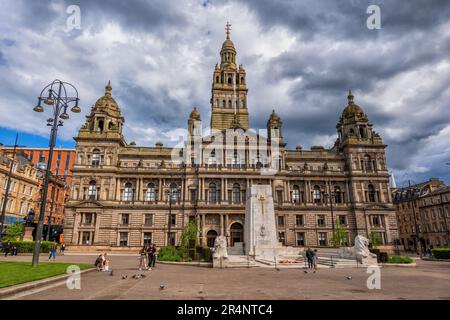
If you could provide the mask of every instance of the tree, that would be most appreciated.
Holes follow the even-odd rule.
[[[181,246],[187,249],[189,249],[191,243],[194,242],[194,248],[197,244],[198,238],[198,228],[196,223],[191,221],[185,227],[182,233],[181,238]]]
[[[332,245],[336,247],[339,247],[343,246],[348,245],[348,234],[344,227],[341,225],[338,219],[336,219],[334,233],[331,240]]]
[[[22,222],[14,222],[11,226],[10,224],[6,230],[5,235],[3,238],[4,240],[11,241],[16,241],[20,240],[24,230],[24,227]]]
[[[371,231],[370,233],[370,237],[369,242],[372,248],[374,248],[374,249],[382,243],[382,240],[380,232]]]

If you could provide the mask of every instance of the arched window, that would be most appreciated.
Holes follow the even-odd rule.
[[[179,197],[178,196],[178,187],[176,183],[171,183],[169,189],[170,187],[169,191],[170,201],[175,202],[176,202]]]
[[[210,157],[208,161],[210,165],[213,165],[217,164],[216,154],[215,149],[213,149],[210,154]]]
[[[232,84],[232,78],[230,75],[228,78],[228,84]]]
[[[152,202],[156,201],[156,193],[155,184],[153,183],[149,183],[147,186],[146,197],[146,201],[150,201]]]
[[[372,164],[372,160],[370,156],[369,155],[365,155],[363,159],[363,167],[366,173],[367,172],[371,172],[373,171]]]
[[[232,159],[232,165],[235,166],[235,167],[240,165],[240,159],[239,155],[237,151],[235,151]]]
[[[298,184],[293,186],[292,199],[294,203],[299,203],[300,201],[300,192]]]
[[[217,232],[215,230],[211,230],[207,232],[207,243],[208,247],[213,248],[215,243],[215,239],[217,236]]]
[[[371,202],[376,202],[376,198],[375,189],[373,185],[371,183],[368,187],[368,201]]]
[[[215,183],[211,183],[210,182],[208,192],[209,196],[208,196],[210,204],[211,203],[216,203],[217,201],[217,187]]]
[[[92,164],[93,166],[97,166],[100,165],[101,155],[100,156],[100,151],[97,149],[96,148],[93,152],[92,157]]]
[[[240,83],[243,84],[244,84],[244,77],[241,77]]]
[[[223,100],[223,104],[222,102],[223,105],[223,108],[226,108],[226,100]]]
[[[360,127],[359,130],[360,136],[361,138],[365,138],[365,133],[364,128]]]
[[[133,193],[133,188],[132,183],[128,182],[125,185],[124,191],[123,194],[123,201],[133,201],[134,194]]]
[[[231,110],[232,107],[232,101],[230,100],[228,100],[228,105]]]
[[[339,186],[336,186],[334,189],[334,193],[335,203],[342,203],[342,194],[341,190]]]
[[[233,186],[233,203],[235,204],[239,204],[241,200],[241,195],[240,197],[241,192],[239,183],[235,183]]]
[[[321,192],[320,187],[316,185],[315,187],[314,185],[313,192],[313,199],[314,203],[320,203],[321,201]]]
[[[219,83],[219,76],[216,76],[216,83]]]
[[[91,180],[89,183],[88,190],[88,198],[92,200],[96,200],[97,191],[96,182],[95,180]]]
[[[104,128],[104,122],[103,120],[99,120],[98,123],[98,132],[102,133]]]

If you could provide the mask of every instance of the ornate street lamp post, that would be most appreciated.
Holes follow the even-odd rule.
[[[334,192],[330,192],[329,194],[326,193],[324,194],[327,199],[329,199],[330,205],[331,216],[332,222],[332,231],[333,243],[333,247],[335,247],[337,245],[334,243],[335,239],[335,226],[334,217],[333,204],[333,200],[332,200],[335,195],[335,193]]]
[[[44,222],[48,188],[51,170],[53,151],[55,145],[58,127],[63,125],[63,120],[69,119],[68,108],[73,102],[74,104],[70,111],[74,113],[78,113],[81,111],[78,105],[79,100],[77,90],[72,84],[58,80],[55,80],[49,84],[42,90],[38,99],[38,105],[32,109],[36,112],[43,112],[42,102],[47,105],[53,107],[53,118],[49,118],[47,121],[47,126],[51,126],[51,131],[49,145],[49,153],[44,180],[39,218],[36,231],[36,238],[33,256],[32,265],[37,267],[39,260],[39,253],[40,253]],[[72,91],[73,96],[68,95],[68,90]]]

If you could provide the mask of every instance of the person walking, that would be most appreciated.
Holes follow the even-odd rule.
[[[5,253],[4,255],[6,258],[9,253],[11,248],[11,244],[9,240],[8,240],[4,246],[4,251]]]
[[[65,247],[65,243],[62,243],[60,246],[60,252],[58,252],[62,255],[64,255]]]
[[[312,250],[308,247],[306,251],[306,256],[308,265],[308,269],[311,270],[313,266],[313,254]]]
[[[139,251],[139,271],[141,271],[143,269],[147,269],[149,268],[147,264],[147,250],[146,246],[142,246],[144,247]]]
[[[54,241],[50,249],[49,256],[48,260],[50,261],[52,258],[53,262],[56,258],[57,246],[57,245],[56,241]]]
[[[148,249],[148,254],[149,262],[148,260],[149,270],[151,270],[155,267],[156,255],[156,250],[157,252],[156,246],[154,243],[152,245],[151,243]]]
[[[317,269],[317,265],[318,255],[317,249],[313,249],[315,250],[312,253],[312,259],[313,271],[314,269],[313,273],[316,273]]]

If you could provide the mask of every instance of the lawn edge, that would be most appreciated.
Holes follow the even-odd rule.
[[[61,275],[55,276],[39,280],[24,283],[3,288],[0,289],[0,300],[9,296],[26,291],[33,289],[51,284],[66,279],[71,275],[67,274],[63,274]],[[97,269],[95,268],[87,268],[89,269],[81,270],[80,274],[91,272]]]

